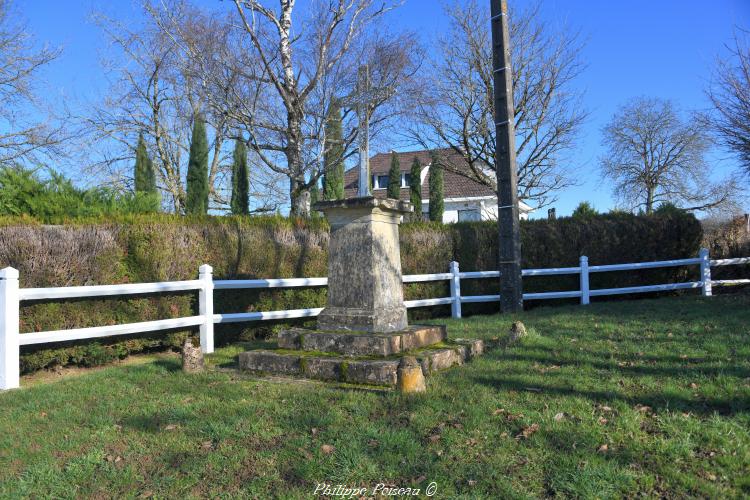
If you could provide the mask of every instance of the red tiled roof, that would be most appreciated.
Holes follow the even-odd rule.
[[[444,173],[444,198],[486,197],[497,195],[493,189],[469,178],[446,169]],[[427,150],[403,152],[396,153],[398,158],[401,172],[409,173],[415,157],[419,160],[423,168],[431,164],[431,151]],[[390,169],[391,153],[378,153],[370,158],[370,168],[371,174],[387,175]],[[450,164],[452,169],[464,169],[469,173],[469,166],[461,155],[450,149],[441,149],[436,151],[443,162]],[[344,180],[346,197],[353,197],[357,195],[358,177],[358,166],[346,171]],[[421,187],[422,199],[429,199],[429,170]],[[400,192],[400,199],[409,201],[410,196],[410,187],[401,187]],[[379,189],[373,191],[374,196],[381,198],[386,197],[386,190]]]

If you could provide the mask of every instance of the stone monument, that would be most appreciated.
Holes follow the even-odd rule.
[[[402,216],[414,210],[408,202],[367,196],[342,200],[318,202],[313,209],[326,213],[331,229],[328,265],[328,292],[326,306],[318,317],[316,329],[290,328],[278,334],[278,350],[257,350],[240,353],[239,360],[240,369],[263,374],[279,374],[359,384],[382,385],[417,391],[425,390],[413,371],[414,359],[425,377],[436,370],[460,364],[483,351],[482,340],[448,339],[445,325],[408,325],[406,308],[404,304],[398,229]],[[410,363],[404,364],[405,356]]]
[[[331,227],[328,266],[328,290],[327,305],[318,318],[318,328],[322,330],[353,330],[374,333],[399,332],[407,327],[407,315],[403,300],[401,267],[398,226],[403,215],[414,212],[410,203],[397,200],[368,197],[318,203],[315,208],[325,213]]]

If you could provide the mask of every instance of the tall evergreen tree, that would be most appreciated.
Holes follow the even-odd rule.
[[[444,190],[443,169],[438,157],[433,152],[429,173],[429,217],[431,221],[437,221],[442,222],[444,209]]]
[[[400,199],[400,186],[401,182],[400,167],[400,163],[396,152],[392,150],[391,157],[391,163],[389,171],[389,178],[387,190],[387,198]]]
[[[320,200],[320,190],[319,185],[316,183],[310,187],[310,203],[311,207]]]
[[[344,147],[342,135],[342,122],[340,108],[338,102],[335,98],[331,103],[325,125],[324,177],[323,184],[323,195],[325,200],[335,200],[344,198]]]
[[[134,172],[134,177],[135,191],[142,193],[157,194],[157,189],[155,175],[153,164],[148,154],[145,142],[142,134],[140,134],[137,147],[135,152],[136,154]]]
[[[410,201],[414,209],[413,218],[415,220],[422,220],[422,207],[421,184],[421,171],[422,167],[419,160],[415,155],[410,171]]]
[[[196,116],[192,133],[187,174],[187,189],[185,209],[187,214],[206,214],[208,209],[208,197],[209,193],[208,180],[208,143],[205,122],[201,116]]]
[[[233,154],[232,173],[232,188],[230,205],[232,215],[249,215],[249,177],[247,161],[247,152],[245,144],[241,139],[236,140]]]

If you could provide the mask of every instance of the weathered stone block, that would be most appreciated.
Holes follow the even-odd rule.
[[[396,200],[382,200],[371,197],[317,203],[313,209],[325,212],[331,227],[329,246],[327,305],[318,317],[318,328],[324,330],[354,330],[370,332],[392,332],[404,329],[407,325],[406,309],[403,303],[402,280],[398,228],[401,216],[414,210],[409,203]]]
[[[240,353],[239,358],[239,369],[244,370],[269,373],[274,374],[297,375],[301,373],[301,366],[299,356],[287,355],[279,354],[268,351],[259,350]]]
[[[468,358],[469,347],[461,345],[456,345],[443,349],[431,349],[420,353],[417,357],[425,376],[429,375],[432,372],[449,368],[455,365],[462,365]]]
[[[341,368],[344,379],[348,382],[382,385],[395,385],[397,382],[397,373],[399,362],[398,360],[366,360],[362,361],[353,361],[343,364]]]
[[[337,353],[349,356],[380,356],[385,357],[398,354],[402,352],[428,346],[446,340],[446,326],[437,326],[413,326],[399,332],[375,334],[347,332],[335,332],[294,328],[280,332],[278,336],[278,347],[286,349],[299,349],[307,351],[313,351]]]
[[[303,335],[301,343],[302,349],[311,351],[332,352],[343,354],[349,356],[389,356],[401,351],[401,338],[396,335],[349,334],[327,333],[310,333]]]
[[[401,359],[398,370],[398,389],[403,393],[426,392],[426,386],[423,372],[421,367],[413,356],[408,356]]]
[[[182,350],[182,368],[185,373],[194,373],[202,371],[204,368],[204,356],[199,346],[193,346],[192,341],[189,339],[185,341]]]
[[[484,352],[484,342],[480,339],[464,339],[458,338],[452,339],[452,343],[453,342],[467,347],[467,359],[472,359],[473,357],[482,355]]]
[[[280,331],[278,335],[278,342],[277,344],[279,348],[288,349],[301,349],[301,339],[304,334],[306,330],[298,328],[292,328],[294,329],[284,330]]]
[[[401,346],[403,351],[421,348],[443,341],[447,338],[447,330],[445,325],[428,326],[416,325],[406,329],[401,335]]]
[[[302,357],[301,359],[304,375],[314,379],[327,380],[341,380],[341,365],[344,361],[334,358],[308,357]]]

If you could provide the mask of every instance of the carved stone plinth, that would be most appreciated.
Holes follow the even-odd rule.
[[[414,211],[409,203],[397,200],[368,197],[316,203],[314,210],[325,212],[331,227],[328,268],[328,295],[326,307],[318,317],[318,329],[323,330],[353,330],[376,333],[392,332],[402,330],[407,327],[407,317],[403,299],[398,225],[402,216]]]

